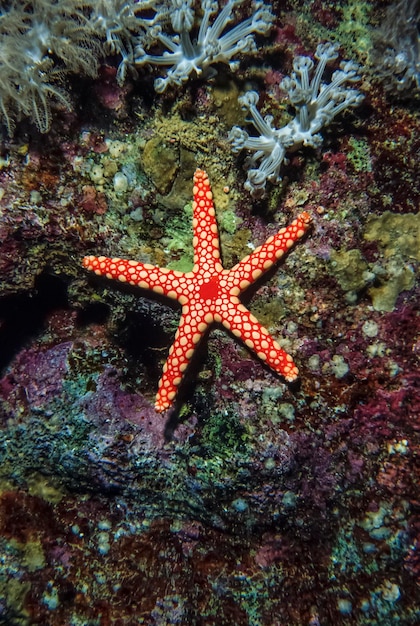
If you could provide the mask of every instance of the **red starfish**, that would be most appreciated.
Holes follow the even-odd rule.
[[[310,217],[306,212],[302,213],[288,226],[281,230],[228,271],[220,264],[219,240],[211,189],[208,177],[204,171],[197,169],[194,176],[193,229],[194,265],[192,271],[185,273],[134,261],[115,258],[88,256],[83,259],[84,267],[98,274],[162,294],[178,301],[183,306],[179,327],[165,363],[156,398],[155,409],[160,413],[171,406],[184,373],[197,345],[212,322],[222,323],[224,327],[238,337],[266,363],[290,382],[297,378],[298,370],[292,359],[239,300],[239,295],[283,256],[306,231],[310,223]]]

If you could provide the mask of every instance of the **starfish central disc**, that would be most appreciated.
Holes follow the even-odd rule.
[[[220,260],[218,231],[209,180],[206,172],[197,169],[194,176],[193,227],[194,267],[191,272],[185,273],[138,262],[116,258],[88,256],[83,259],[83,266],[99,275],[134,285],[177,300],[183,307],[179,327],[163,368],[163,374],[160,380],[155,407],[160,413],[172,405],[179,385],[196,347],[212,322],[219,322],[234,335],[239,338],[264,362],[290,382],[297,378],[298,370],[291,356],[287,354],[250,312],[239,300],[240,294],[281,258],[308,229],[311,220],[307,212],[301,213],[289,226],[284,227],[230,270],[224,270]]]
[[[199,293],[200,297],[204,300],[213,300],[217,298],[219,294],[219,280],[216,275],[209,280],[203,283],[199,288]]]

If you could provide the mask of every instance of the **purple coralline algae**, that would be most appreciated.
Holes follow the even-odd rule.
[[[4,24],[22,14],[21,2],[8,2],[0,13],[0,48],[36,28],[39,59],[33,57],[25,75],[51,80],[60,92],[46,102],[35,101],[49,122],[37,128],[35,111],[19,98],[19,83],[2,111],[6,126],[0,150],[0,624],[133,626],[187,624],[199,626],[396,626],[418,625],[420,573],[419,177],[420,124],[414,80],[403,91],[382,85],[383,65],[377,58],[377,30],[388,14],[384,3],[273,2],[271,34],[251,34],[257,44],[252,54],[213,67],[158,94],[152,79],[169,75],[153,65],[134,67],[135,48],[162,8],[170,1],[24,3],[24,27],[14,24],[7,37]],[[225,267],[231,267],[304,210],[313,218],[310,235],[243,301],[286,351],[294,355],[301,379],[290,386],[253,356],[242,344],[216,327],[198,349],[179,391],[180,408],[163,416],[153,409],[155,391],[181,312],[139,290],[89,275],[80,266],[84,255],[107,255],[188,272],[192,265],[191,180],[195,168],[205,168],[211,180]],[[310,58],[319,43],[330,41],[338,48],[339,58],[350,59],[363,68],[356,89],[365,96],[360,105],[342,113],[322,128],[323,144],[292,151],[281,165],[282,185],[265,185],[265,195],[254,200],[246,190],[242,155],[234,156],[227,140],[232,126],[245,127],[243,112],[237,101],[249,89],[258,92],[261,116],[272,115],[275,128],[283,128],[294,114],[279,87],[297,57]],[[67,60],[57,38],[50,50],[42,44],[40,17],[55,13],[66,22],[67,50],[76,51],[85,44],[74,24],[89,29],[101,10],[99,31],[84,50],[95,66],[89,76],[81,61]],[[179,11],[194,7],[191,37],[198,32],[206,11],[215,24],[225,5],[204,2],[172,3]],[[254,7],[250,1],[228,3],[229,21],[221,37],[248,20]],[[176,34],[151,32],[147,53],[163,59],[169,41],[175,54]],[[340,63],[332,60],[323,80],[327,86]],[[158,14],[166,31],[172,33],[168,14]]]

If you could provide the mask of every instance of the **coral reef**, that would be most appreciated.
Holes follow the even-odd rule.
[[[0,623],[9,626],[185,625],[204,626],[414,626],[419,623],[420,547],[419,485],[420,481],[419,267],[420,127],[416,90],[389,92],[375,76],[374,39],[390,2],[274,2],[272,29],[233,71],[223,62],[158,94],[152,80],[167,70],[134,66],[135,47],[155,25],[172,38],[169,6],[181,8],[183,2],[6,1],[0,10],[0,48],[14,32],[22,48],[19,56],[1,55],[19,64],[30,48],[42,56],[39,76],[27,59],[24,69],[60,90],[66,100],[45,94],[49,132],[40,134],[32,107],[9,98],[5,110],[15,134],[2,137],[0,159]],[[193,266],[191,182],[195,168],[206,169],[211,181],[224,267],[232,268],[301,212],[311,214],[311,232],[276,269],[244,294],[243,303],[299,366],[300,379],[290,385],[217,326],[197,350],[179,389],[177,408],[163,416],[153,409],[156,388],[182,313],[159,296],[142,298],[134,287],[89,274],[80,266],[84,256],[106,254],[187,273]],[[273,115],[278,130],[294,119],[280,86],[298,56],[306,58],[325,40],[340,47],[321,80],[327,90],[342,58],[367,66],[357,89],[366,96],[361,104],[322,128],[323,143],[315,148],[300,145],[281,164],[282,185],[266,185],[264,197],[253,199],[244,187],[243,153],[234,157],[227,137],[232,126],[245,127],[238,95],[258,91],[260,116]],[[74,31],[65,30],[55,49],[42,48],[34,17],[39,10],[79,25],[95,31],[87,43]],[[222,38],[252,17],[252,3],[235,3]],[[205,12],[197,1],[190,36],[193,41]],[[156,38],[146,53],[160,57],[166,51]],[[81,65],[92,54],[94,77]],[[1,95],[20,84],[14,80],[0,86]],[[220,3],[212,28],[227,2]],[[71,59],[81,45],[80,63]],[[20,27],[10,23],[18,11]],[[33,49],[24,34],[33,33]]]

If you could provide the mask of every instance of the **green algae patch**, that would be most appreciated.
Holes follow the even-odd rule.
[[[232,79],[228,81],[220,81],[212,87],[212,94],[213,102],[219,116],[229,128],[237,124],[242,124],[244,117],[244,113],[238,101],[238,98],[240,94],[238,87]]]
[[[56,504],[61,501],[65,494],[59,486],[59,481],[54,481],[49,477],[37,472],[36,472],[28,478],[28,489],[30,494],[40,498],[52,504]]]
[[[46,566],[46,562],[44,552],[41,543],[38,541],[28,541],[26,544],[22,545],[22,563],[29,572],[33,572],[42,569]]]
[[[397,265],[387,266],[388,276],[387,281],[377,287],[371,287],[368,292],[371,298],[374,309],[383,312],[390,312],[394,310],[395,304],[398,297],[403,291],[407,291],[413,288],[415,281],[415,275],[413,270],[409,266],[401,267]]]
[[[400,215],[387,211],[380,216],[373,216],[367,222],[364,235],[365,240],[370,241],[376,241],[383,252],[385,258],[396,257],[402,257],[407,260],[415,260],[420,261],[420,213]]]
[[[367,141],[363,139],[359,139],[352,137],[349,140],[349,144],[351,148],[347,155],[347,160],[351,163],[353,167],[356,172],[372,172],[372,165],[370,152],[369,145]]]
[[[375,310],[388,312],[393,310],[397,299],[400,293],[413,288],[415,281],[415,269],[411,263],[420,261],[420,213],[400,215],[387,211],[380,216],[370,217],[365,228],[364,239],[370,242],[377,242],[383,258],[383,262],[375,273],[381,283],[368,290],[371,297]]]
[[[331,270],[342,290],[348,292],[357,292],[363,289],[368,284],[370,277],[369,266],[367,262],[363,257],[360,251],[355,248],[350,250],[344,250],[332,251],[331,256]]]
[[[371,285],[368,292],[375,310],[385,312],[393,311],[398,297],[403,292],[413,288],[416,276],[416,263],[420,261],[420,213],[400,215],[387,211],[380,216],[373,216],[368,219],[363,236],[367,242],[376,242],[381,255],[376,264],[369,264],[358,249],[332,251],[330,259],[331,263],[331,271],[343,291],[354,294]]]
[[[366,60],[369,56],[372,46],[372,29],[370,23],[370,16],[372,9],[372,4],[369,2],[360,2],[360,0],[350,0],[342,7],[342,18],[338,27],[336,36],[343,45],[351,50],[353,54],[356,54],[360,60]]]
[[[209,455],[218,459],[231,458],[237,454],[243,454],[247,452],[248,435],[245,428],[234,414],[229,415],[229,420],[224,414],[212,413],[208,418],[202,429],[202,445]]]
[[[157,189],[164,195],[170,191],[179,166],[179,146],[162,139],[159,135],[149,140],[146,144],[143,151],[141,159],[143,168],[146,174],[152,181]]]
[[[12,578],[5,580],[0,580],[0,595],[8,609],[9,614],[18,616],[18,619],[14,623],[20,626],[30,626],[31,622],[28,609],[26,607],[26,598],[31,590],[31,583]]]

